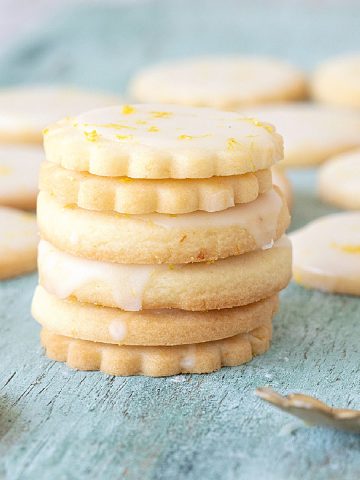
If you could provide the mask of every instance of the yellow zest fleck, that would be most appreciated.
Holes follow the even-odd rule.
[[[97,141],[99,137],[99,135],[97,131],[95,130],[91,130],[93,131],[87,132],[85,130],[84,134],[87,140],[93,142]]]
[[[231,151],[235,149],[237,147],[241,147],[241,143],[236,140],[235,138],[231,137],[227,140],[227,149]]]
[[[151,114],[154,118],[169,118],[172,114],[172,112],[160,111],[152,111]]]
[[[139,120],[141,119],[137,120],[136,121],[135,123],[139,125],[146,125],[147,123],[147,121],[143,120]]]
[[[332,247],[341,251],[345,253],[356,254],[360,254],[360,245],[343,245],[335,243],[332,243],[331,246]]]
[[[2,165],[0,165],[0,176],[10,175],[8,174],[10,174],[12,170],[8,166]]]
[[[78,122],[73,122],[72,126],[75,127],[79,126],[78,125]]]
[[[208,265],[210,265],[215,263],[215,260],[210,260],[205,263]]]
[[[273,133],[274,131],[274,126],[273,128],[270,124],[264,123],[255,118],[250,117],[246,117],[242,119],[253,124],[254,126],[263,128],[269,132],[269,133]]]
[[[124,105],[122,108],[122,114],[127,115],[135,113],[135,108],[133,106],[129,105]]]
[[[48,127],[47,129],[46,127],[45,130],[44,128],[42,132],[44,136],[45,135],[49,132],[49,131]]]
[[[123,178],[119,178],[118,181],[124,183],[129,183],[135,181],[131,178],[127,177],[121,177]]]
[[[173,269],[175,268],[173,264],[168,264],[168,268],[171,270],[175,270]]]
[[[135,130],[136,130],[136,127],[134,127],[126,125],[114,123],[108,123],[106,124],[102,124],[101,127],[108,128],[112,128],[120,130],[124,129]]]
[[[122,135],[119,134],[115,135],[116,138],[120,140],[129,140],[133,138],[133,135]]]
[[[158,132],[159,130],[159,128],[155,126],[151,126],[147,129],[149,133],[150,132]]]
[[[211,136],[211,134],[195,135],[195,136],[184,134],[180,135],[178,137],[179,140],[190,140],[200,138],[205,138]]]
[[[174,218],[178,216],[177,214],[168,214],[168,216]]]

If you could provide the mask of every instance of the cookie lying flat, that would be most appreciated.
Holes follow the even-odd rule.
[[[45,329],[41,331],[41,341],[49,358],[57,361],[66,362],[69,367],[81,370],[100,370],[107,374],[124,376],[135,375],[158,376],[167,376],[182,373],[207,373],[217,370],[223,366],[235,366],[248,362],[255,356],[265,353],[270,345],[272,331],[271,324],[265,324],[247,333],[241,334],[221,340],[196,344],[175,346],[122,346],[81,340],[59,335]]]
[[[244,305],[269,297],[287,286],[291,276],[291,245],[285,236],[270,248],[228,258],[209,264],[205,262],[195,264],[177,265],[130,265],[107,263],[75,257],[58,250],[47,242],[41,241],[39,248],[39,273],[40,283],[51,293],[62,299],[71,298],[84,302],[120,308],[129,311],[137,311],[145,309],[178,308],[184,310],[210,310]]]
[[[284,170],[279,166],[276,165],[271,168],[272,174],[272,178],[273,184],[277,186],[281,191],[284,195],[288,206],[290,210],[293,203],[293,197],[292,186],[289,179],[286,174]]]
[[[35,209],[38,190],[38,179],[40,164],[44,157],[43,149],[37,146],[21,145],[0,145],[0,205],[4,205],[24,209]]]
[[[322,166],[319,172],[319,178],[318,183],[320,196],[322,200],[341,208],[350,209],[355,209],[360,210],[360,150],[350,152],[340,155],[332,159]]]
[[[30,214],[6,207],[0,207],[0,279],[4,279],[32,271],[36,269],[36,264],[38,237],[35,215]]]
[[[162,214],[126,215],[110,212],[95,212],[74,207],[62,207],[48,193],[40,192],[38,199],[38,222],[41,236],[59,248],[71,254],[108,262],[144,264],[155,263],[182,263],[208,261],[240,254],[260,248],[279,238],[285,231],[289,223],[289,215],[286,202],[278,190],[273,190],[258,197],[254,202],[239,205],[223,211],[214,213],[196,212],[175,216]]]
[[[235,109],[239,106],[274,101],[304,99],[306,88],[305,77],[299,70],[284,62],[272,58],[252,57],[235,57],[214,57],[189,59],[151,67],[139,72],[132,81],[130,87],[130,94],[139,102],[159,102],[213,107],[227,109]]]
[[[318,101],[335,105],[360,108],[360,54],[353,54],[351,55],[344,55],[333,58],[320,65],[315,71],[312,82],[312,90],[314,98]]]
[[[50,127],[44,137],[44,144],[47,160],[51,161],[71,170],[84,171],[102,176],[123,176],[146,179],[167,178],[206,178],[214,176],[238,175],[267,168],[282,158],[282,140],[273,127],[251,118],[244,118],[238,113],[196,108],[157,104],[149,105],[125,105],[95,110],[80,115],[73,119],[66,119]]]
[[[140,312],[127,312],[117,309],[85,304],[69,300],[60,300],[46,292],[42,287],[38,287],[33,300],[32,311],[33,316],[44,328],[60,335],[91,341],[122,345],[179,345],[212,341],[233,336],[242,333],[246,333],[265,324],[269,324],[278,307],[278,300],[277,295],[247,306],[202,312],[189,312],[175,309],[151,310]]]
[[[314,288],[325,291],[347,294],[360,295],[360,211],[330,215],[317,220],[290,235],[293,244],[294,258],[293,266],[294,278],[296,282],[307,287]]]
[[[293,103],[295,104],[288,104],[265,106],[261,109],[245,110],[247,115],[258,115],[261,120],[273,123],[284,138],[284,159],[280,164],[286,166],[306,166],[319,164],[335,154],[349,150],[360,145],[360,113],[339,108],[310,104]]]
[[[151,180],[131,179],[127,177],[102,177],[83,172],[77,172],[65,169],[50,162],[46,162],[42,165],[40,177],[40,189],[56,197],[57,201],[65,205],[73,204],[85,209],[100,211],[115,211],[119,213],[136,214],[157,213],[178,214],[187,213],[199,210],[210,212],[221,211],[241,203],[247,203],[256,199],[259,194],[265,193],[272,188],[272,178],[270,169],[235,176],[221,177],[212,177],[208,179],[193,179],[177,180],[169,179]]]
[[[14,87],[0,90],[0,142],[29,143],[42,143],[42,130],[50,124],[65,116],[74,115],[85,110],[119,103],[119,97],[100,93],[80,90],[72,88],[60,87],[37,86],[29,87]]]

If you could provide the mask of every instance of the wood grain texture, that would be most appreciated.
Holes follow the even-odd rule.
[[[276,318],[273,345],[268,353],[244,366],[228,369],[206,376],[189,375],[163,379],[133,378],[115,378],[96,373],[76,372],[43,358],[38,339],[38,327],[30,317],[29,309],[32,293],[37,282],[36,274],[0,283],[0,479],[15,480],[79,479],[188,480],[264,480],[354,480],[360,477],[360,437],[319,428],[310,428],[263,403],[254,394],[255,387],[269,385],[281,392],[302,391],[339,407],[360,407],[360,301],[356,298],[328,295],[291,285],[282,295],[282,307]],[[354,10],[328,9],[320,15],[317,7],[303,6],[291,11],[286,5],[282,11],[269,9],[263,19],[261,2],[243,2],[241,10],[236,2],[225,0],[220,11],[212,1],[202,29],[197,26],[201,8],[189,2],[163,2],[152,6],[88,10],[58,18],[36,36],[0,61],[1,81],[73,81],[79,84],[117,89],[124,85],[128,76],[139,65],[165,56],[212,51],[247,50],[291,56],[300,63],[311,65],[314,60],[329,53],[329,38],[336,48],[349,48],[360,39],[360,29],[350,31],[355,23]],[[301,226],[309,220],[333,210],[316,201],[314,191],[314,172],[293,172],[292,177],[296,184],[296,198],[293,227]],[[308,37],[320,39],[311,50]],[[298,28],[290,32],[289,25],[296,20]],[[338,32],[338,43],[331,37]]]

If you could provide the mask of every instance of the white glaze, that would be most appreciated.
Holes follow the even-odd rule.
[[[247,230],[253,237],[258,247],[260,248],[272,241],[275,237],[279,214],[282,206],[282,199],[275,190],[274,190],[260,196],[252,202],[244,204],[239,204],[223,211],[210,213],[199,211],[186,214],[172,216],[163,214],[149,214],[136,217],[155,224],[169,229],[176,228],[226,227],[235,226],[239,226]]]
[[[118,341],[122,341],[126,338],[127,334],[127,326],[125,321],[117,319],[119,320],[114,320],[109,324],[108,329],[109,333],[113,340]]]
[[[360,281],[360,212],[355,212],[330,215],[317,220],[290,235],[293,246],[293,261],[295,280],[299,275],[298,282],[307,284],[307,273],[317,282],[316,287],[326,290],[332,290],[340,279],[354,279]]]
[[[58,250],[49,243],[42,240],[39,245],[39,262],[41,265],[41,273],[44,280],[44,286],[49,293],[53,293],[59,298],[67,298],[73,294],[76,289],[86,285],[90,282],[95,281],[103,282],[111,287],[113,295],[113,299],[117,307],[127,311],[139,311],[142,307],[142,298],[144,290],[154,270],[159,267],[151,265],[133,265],[117,264],[115,269],[112,263],[101,262],[79,258]]]
[[[245,118],[238,113],[230,112],[222,112],[214,109],[185,107],[159,104],[143,104],[130,106],[130,113],[125,113],[127,106],[123,107],[118,106],[95,110],[80,115],[75,119],[74,124],[79,129],[90,134],[94,132],[103,138],[121,143],[125,145],[140,145],[160,149],[171,149],[180,153],[201,149],[208,153],[209,148],[214,151],[219,150],[233,152],[236,156],[236,150],[253,149],[256,153],[256,144],[266,148],[274,146],[273,128],[268,125]],[[151,131],[152,127],[157,131]]]

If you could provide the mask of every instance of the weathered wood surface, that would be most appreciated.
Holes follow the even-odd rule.
[[[300,391],[315,395],[334,405],[360,408],[360,371],[359,367],[360,301],[355,298],[328,295],[291,285],[283,294],[281,311],[276,319],[273,345],[270,352],[247,365],[204,376],[179,376],[165,379],[115,378],[96,373],[75,372],[44,358],[38,341],[38,328],[29,313],[32,292],[36,284],[36,274],[0,283],[0,480],[91,479],[169,480],[194,479],[326,480],[330,479],[353,480],[360,478],[360,437],[318,428],[310,428],[262,403],[253,394],[257,386],[269,385],[281,392]],[[96,11],[89,9],[57,19],[41,33],[0,61],[0,75],[3,83],[14,81],[68,81],[116,89],[124,85],[129,74],[140,64],[154,59],[205,51],[254,51],[284,55],[308,66],[322,56],[330,53],[330,40],[335,49],[351,48],[360,36],[354,9],[329,8],[321,15],[307,4],[292,10],[287,2],[282,10],[272,7],[258,17],[267,2],[246,3],[223,1],[204,9],[204,2],[165,2],[152,6]],[[318,216],[332,211],[314,199],[314,172],[294,172],[297,193],[293,225],[297,227]],[[200,18],[201,11],[208,14]]]

